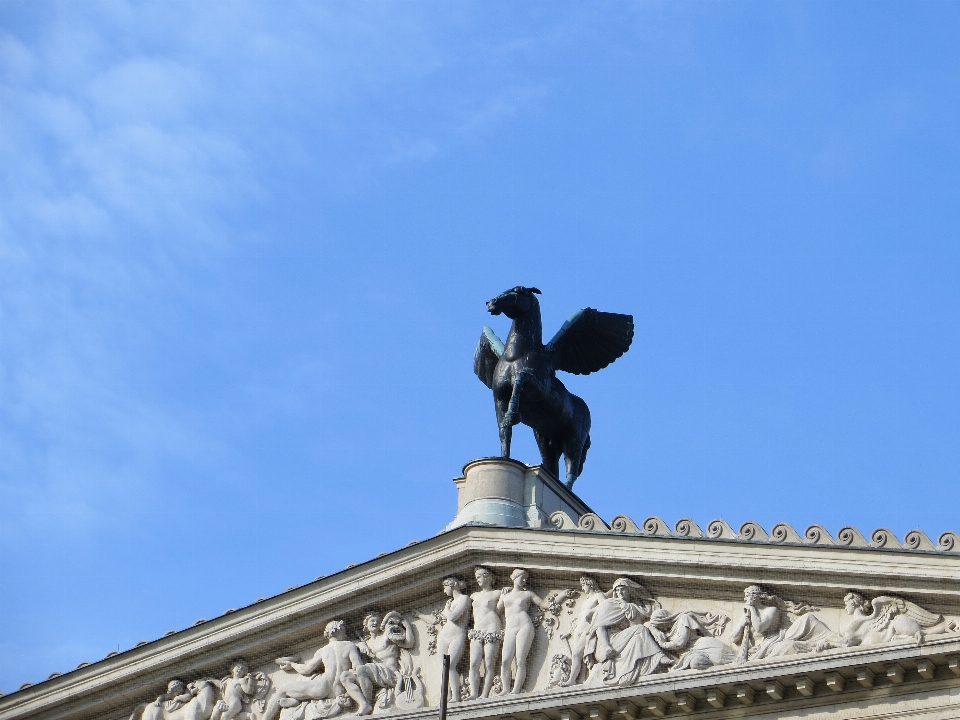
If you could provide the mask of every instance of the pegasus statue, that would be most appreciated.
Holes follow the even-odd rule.
[[[486,304],[492,315],[504,315],[513,321],[506,343],[502,343],[491,328],[484,327],[474,358],[474,371],[483,383],[493,391],[501,443],[501,456],[509,459],[513,426],[522,423],[532,428],[541,454],[543,467],[559,479],[559,458],[564,455],[566,472],[565,485],[571,489],[582,472],[590,440],[590,414],[586,403],[568,390],[556,376],[557,370],[584,375],[603,369],[625,353],[632,343],[634,329],[633,316],[584,309],[571,316],[547,345],[543,345],[541,315],[537,288],[518,286],[499,295]]]

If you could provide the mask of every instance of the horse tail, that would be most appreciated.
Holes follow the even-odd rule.
[[[129,720],[142,720],[145,711],[149,704],[141,704],[135,708],[131,715],[130,714]]]
[[[589,434],[588,434],[585,440],[582,451],[579,466],[577,470],[577,478],[582,474],[587,454],[587,452],[591,445],[591,440]]]

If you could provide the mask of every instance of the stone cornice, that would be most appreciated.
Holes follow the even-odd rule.
[[[745,542],[767,544],[791,544],[864,548],[890,551],[960,553],[960,535],[951,531],[943,532],[935,544],[922,530],[912,530],[905,535],[902,543],[890,529],[878,528],[867,538],[856,527],[848,526],[840,528],[835,539],[822,525],[812,525],[801,534],[785,522],[774,525],[769,534],[756,522],[749,521],[743,524],[738,532],[721,518],[710,522],[705,533],[692,519],[680,519],[672,531],[666,522],[655,516],[649,517],[639,525],[628,516],[619,515],[608,524],[592,512],[574,517],[562,511],[551,514],[551,523],[559,529],[582,530],[639,535],[720,540],[737,540]]]

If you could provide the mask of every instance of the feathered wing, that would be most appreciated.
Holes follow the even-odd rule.
[[[898,597],[890,596],[882,596],[874,599],[871,604],[876,608],[878,613],[888,613],[892,617],[899,614],[904,614],[916,621],[921,627],[929,628],[943,621],[943,616],[928,611],[916,604]]]
[[[945,618],[941,615],[930,612],[919,606],[909,601],[905,601],[906,609],[904,613],[916,621],[922,628],[930,628],[940,623]]]
[[[922,628],[929,628],[938,624],[943,620],[943,616],[928,611],[912,602],[893,596],[881,596],[871,600],[876,618],[873,622],[874,630],[883,630],[896,615],[902,614],[914,619]]]
[[[634,334],[633,316],[628,315],[602,312],[588,307],[571,316],[547,345],[546,350],[553,356],[555,369],[583,375],[603,369],[620,357],[630,348]]]
[[[878,632],[885,630],[893,618],[905,609],[905,603],[902,599],[891,596],[880,596],[873,599],[871,602],[874,618],[871,624],[873,629]]]
[[[479,379],[489,388],[493,389],[493,378],[496,367],[504,350],[504,345],[490,327],[484,327],[474,357],[474,370]]]

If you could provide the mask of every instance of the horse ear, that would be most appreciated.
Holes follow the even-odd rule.
[[[534,287],[535,288],[528,288],[528,291],[534,294],[542,294],[540,290]]]

